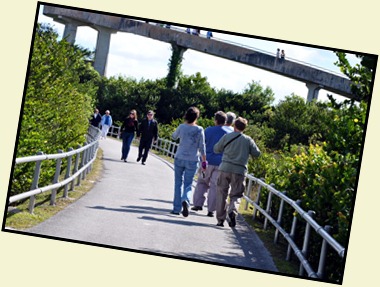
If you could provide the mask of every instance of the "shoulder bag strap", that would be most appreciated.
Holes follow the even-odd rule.
[[[241,134],[239,134],[239,135],[235,137],[225,144],[224,149],[232,142],[241,136]]]

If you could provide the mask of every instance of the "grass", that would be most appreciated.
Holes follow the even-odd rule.
[[[81,181],[81,185],[75,186],[73,191],[69,191],[67,198],[63,198],[63,187],[57,192],[56,203],[55,205],[50,205],[50,193],[36,195],[36,204],[33,213],[31,214],[28,209],[29,200],[26,201],[12,208],[12,211],[7,212],[6,223],[6,227],[11,229],[22,230],[33,227],[51,217],[90,191],[97,180],[100,176],[102,169],[102,163],[101,159],[104,153],[99,149],[91,171],[87,175],[85,179]]]

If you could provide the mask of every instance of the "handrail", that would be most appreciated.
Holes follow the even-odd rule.
[[[248,208],[248,203],[252,204],[255,208],[253,212],[253,219],[256,215],[256,210],[260,212],[265,218],[264,230],[266,227],[267,220],[276,228],[275,241],[276,244],[280,232],[288,243],[288,247],[287,260],[290,260],[292,250],[300,262],[299,275],[303,275],[305,270],[308,277],[315,278],[324,278],[325,263],[326,259],[327,245],[331,246],[340,258],[344,258],[346,249],[329,234],[330,226],[321,227],[313,218],[314,211],[307,212],[300,207],[300,201],[295,201],[285,195],[285,193],[277,190],[271,185],[266,183],[261,179],[255,177],[251,174],[247,174],[246,178],[248,182],[247,187],[243,196],[247,203],[245,210]],[[294,234],[298,218],[294,215],[292,226],[292,230],[289,234],[281,225],[283,208],[283,202],[292,207],[297,214],[306,222],[306,226],[302,248],[298,247],[295,241]],[[322,241],[322,246],[319,260],[318,272],[314,271],[307,259],[307,254],[311,228],[315,231],[317,235],[321,237]],[[174,158],[176,149],[179,144],[163,138],[158,138],[157,142],[151,146],[154,149],[163,152],[164,155]],[[272,202],[272,195],[277,196],[282,202],[279,208],[279,219],[274,219],[270,214],[270,209]],[[259,205],[260,196],[260,192],[262,188],[268,189],[269,193],[266,211]],[[250,197],[250,193],[254,182],[258,185],[259,193],[255,202]]]
[[[79,185],[81,179],[85,179],[85,177],[91,169],[93,163],[96,158],[97,151],[99,146],[100,130],[90,125],[87,135],[87,143],[82,147],[80,146],[74,150],[70,148],[68,152],[59,151],[55,154],[44,154],[40,151],[37,155],[24,157],[15,159],[15,163],[16,165],[25,163],[34,162],[36,163],[34,171],[34,176],[32,185],[28,191],[9,197],[8,201],[8,205],[23,199],[30,198],[29,205],[29,212],[32,213],[35,205],[35,195],[49,191],[52,191],[50,203],[51,205],[55,205],[55,198],[57,189],[61,187],[65,187],[64,197],[67,197],[68,187],[69,183],[72,183],[71,190],[74,190],[74,180],[78,179],[77,185]],[[56,160],[56,166],[55,175],[52,184],[42,187],[38,187],[38,183],[41,169],[41,163],[46,160]],[[62,171],[61,168],[62,159],[67,159],[68,163],[67,162],[66,174],[64,179],[60,181],[59,177]],[[75,154],[76,156],[74,167],[72,167],[72,158]],[[78,163],[81,158],[81,164]]]

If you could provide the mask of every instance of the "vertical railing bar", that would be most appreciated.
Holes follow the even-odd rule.
[[[249,199],[251,195],[252,185],[252,179],[250,178],[248,178],[248,183],[246,191],[247,191],[246,194],[246,195]],[[248,208],[249,202],[250,201],[246,200],[244,210],[247,210]]]
[[[259,184],[258,188],[257,197],[255,202],[257,205],[258,207],[259,205],[259,204],[261,196],[262,185]],[[254,221],[257,215],[257,210],[255,206],[253,208],[253,213],[252,218]],[[262,180],[264,181],[263,178]]]
[[[278,225],[281,226],[283,213],[284,205],[284,201],[285,200],[281,199],[280,207],[279,208],[279,212],[277,220]],[[277,244],[278,242],[279,231],[280,230],[276,229],[274,239],[274,243]],[[283,194],[286,195],[286,191],[284,191]]]
[[[54,179],[53,180],[53,184],[58,183],[61,170],[61,168],[62,158],[58,158],[56,162],[56,166]],[[57,188],[56,188],[52,190],[50,201],[50,205],[55,205],[57,190]],[[59,153],[63,153],[63,150],[59,149],[58,152]]]
[[[302,254],[303,254],[306,259],[308,255],[308,249],[310,237],[311,227],[309,223],[307,221],[306,225],[304,238],[302,250]],[[300,264],[299,275],[302,276],[303,276],[304,272],[304,268],[302,264]],[[315,212],[310,210],[309,209],[308,214],[311,218],[314,218],[315,216]]]
[[[291,228],[290,236],[294,242],[296,229],[297,223],[297,215],[298,214],[294,213],[293,220]],[[291,260],[292,252],[292,248],[290,244],[288,244],[288,248],[287,253],[286,260],[289,261]],[[301,200],[297,200],[296,203],[298,205],[302,204],[301,203]]]
[[[78,170],[79,162],[79,158],[80,154],[78,153],[76,153],[75,158],[75,162],[73,172],[74,175]],[[71,183],[71,188],[69,189],[73,191],[74,189],[75,181],[74,179]],[[81,148],[81,145],[79,145],[78,144],[77,149]]]
[[[65,178],[66,179],[70,177],[70,174],[72,162],[72,155],[71,155],[67,157],[67,164]],[[68,196],[68,184],[66,184],[64,188],[64,191],[63,198],[67,198]],[[69,148],[68,150],[69,152],[73,150],[73,148]]]
[[[268,195],[266,211],[269,215],[270,214],[270,210],[272,203],[272,193],[269,189],[268,191],[269,191]],[[263,227],[265,231],[267,229],[268,219],[266,216],[264,222],[264,227]],[[274,186],[274,184],[270,184],[270,186]]]
[[[30,190],[32,190],[38,188],[38,184],[40,175],[42,160],[38,160],[40,161],[36,161],[33,180]],[[29,200],[29,213],[33,213],[34,208],[35,204],[35,195],[32,195]],[[43,155],[43,152],[39,151],[38,153],[37,151],[37,155]]]
[[[326,259],[326,257],[328,246],[327,240],[323,239],[322,244],[320,258],[319,263],[318,270],[317,274],[319,278],[323,279],[324,278]],[[330,234],[332,229],[331,226],[327,225],[324,228],[326,232]]]

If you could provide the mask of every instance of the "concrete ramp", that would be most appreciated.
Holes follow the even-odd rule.
[[[68,207],[51,218],[35,227],[26,230],[27,233],[47,236],[60,240],[71,241],[111,248],[142,252],[160,256],[168,256],[174,258],[255,270],[278,271],[270,255],[258,237],[239,215],[235,230],[228,227],[217,227],[215,218],[206,217],[207,210],[197,212],[191,211],[187,218],[171,214],[174,189],[174,175],[172,165],[151,154],[145,166],[136,162],[137,154],[137,148],[132,146],[127,164],[120,160],[121,150],[121,142],[112,138],[99,142],[104,153],[103,158],[104,171],[102,176],[91,191]]]

